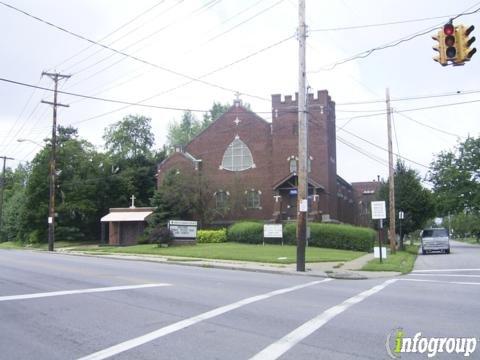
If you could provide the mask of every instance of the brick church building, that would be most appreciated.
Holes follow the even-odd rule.
[[[215,208],[215,222],[227,222],[242,219],[258,219],[270,221],[295,220],[297,211],[298,126],[298,100],[290,96],[272,95],[272,121],[268,122],[255,113],[242,106],[241,101],[235,101],[233,106],[185,146],[177,149],[158,166],[157,178],[159,187],[166,173],[172,170],[192,176],[201,176],[209,186],[205,187],[211,192],[211,206]],[[335,104],[326,91],[318,91],[317,95],[308,94],[307,99],[308,121],[308,160],[309,220],[336,221],[354,224],[362,224],[362,210],[365,206],[361,192],[368,187],[368,195],[379,187],[364,185],[355,187],[337,174],[335,110]]]

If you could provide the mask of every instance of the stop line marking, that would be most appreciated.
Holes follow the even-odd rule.
[[[322,283],[331,281],[334,279],[323,279],[325,280],[315,281],[287,288],[280,289],[263,294],[244,299],[234,303],[216,308],[193,317],[182,320],[144,335],[118,344],[81,358],[78,360],[99,360],[108,358],[139,346],[188,327],[196,324],[202,321],[210,319],[247,305],[279,295],[284,294]]]
[[[480,286],[480,282],[470,282],[450,281],[433,280],[421,279],[413,279],[409,278],[411,279],[397,279],[400,281],[420,282],[427,282],[436,283],[447,284],[466,285],[476,285]]]
[[[439,269],[421,270],[416,270],[412,271],[412,273],[416,273],[435,272],[452,272],[471,271],[480,271],[480,269],[476,268],[478,269]]]
[[[445,277],[465,277],[476,278],[480,278],[480,275],[462,274],[441,274],[437,273],[433,274],[424,273],[421,273],[417,274],[409,274],[409,276],[426,276]]]
[[[49,292],[37,293],[18,295],[4,296],[0,296],[0,302],[7,301],[21,300],[41,298],[59,296],[71,295],[78,294],[95,293],[126,290],[169,286],[172,284],[164,283],[153,283],[151,284],[132,285],[124,286],[105,287],[99,288],[95,288],[74,290],[60,291]]]

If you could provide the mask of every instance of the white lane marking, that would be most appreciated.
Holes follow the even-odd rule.
[[[277,359],[294,346],[320,328],[336,316],[343,312],[353,305],[358,303],[370,296],[380,291],[389,285],[397,281],[397,279],[391,279],[366,291],[358,294],[346,300],[340,304],[332,307],[328,309],[321,314],[300,326],[276,342],[270,345],[249,359],[252,360],[270,360]]]
[[[429,272],[452,272],[471,271],[480,271],[480,269],[476,268],[478,269],[440,269],[422,270],[416,270],[412,271],[412,273]]]
[[[448,281],[434,280],[418,279],[399,279],[397,280],[403,281],[422,282],[429,282],[436,283],[449,284],[468,285],[479,285],[480,287],[480,281],[479,283],[475,282],[468,282]]]
[[[234,303],[216,308],[212,310],[190,318],[182,320],[144,335],[118,344],[81,358],[78,360],[96,360],[105,359],[152,341],[169,334],[188,327],[200,322],[226,313],[252,303],[267,299],[274,296],[283,294],[325,282],[332,281],[332,278],[319,281],[315,281],[304,284],[277,290],[260,295],[244,299]]]
[[[408,276],[426,276],[445,277],[463,277],[480,278],[480,275],[461,274],[441,274],[437,273],[433,274],[424,273],[420,273],[418,274],[408,274]]]
[[[0,296],[0,302],[5,301],[21,300],[30,299],[49,297],[69,295],[90,293],[94,293],[114,291],[127,290],[136,289],[157,287],[166,286],[171,286],[171,284],[163,283],[155,283],[153,284],[132,285],[126,286],[119,286],[109,287],[95,288],[75,290],[59,291],[52,292],[36,293],[20,295],[4,296]]]

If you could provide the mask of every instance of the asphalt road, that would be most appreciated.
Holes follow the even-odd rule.
[[[413,337],[420,331],[423,337],[453,337],[480,338],[480,247],[454,242],[451,255],[420,255],[413,274],[392,279],[358,280],[339,280],[192,267],[135,261],[105,259],[38,252],[0,250],[0,359],[80,359],[84,358],[151,359],[390,359],[385,345],[388,334],[401,327],[407,337]],[[427,359],[427,354],[402,353],[401,359]],[[444,352],[433,358],[438,359],[467,358],[462,354],[448,354]],[[468,359],[480,359],[480,339],[474,350]],[[388,347],[393,347],[395,333]]]

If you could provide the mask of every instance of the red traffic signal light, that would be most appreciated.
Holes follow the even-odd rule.
[[[453,35],[454,35],[455,31],[453,24],[449,23],[447,24],[445,24],[443,28],[444,34],[448,36]]]

